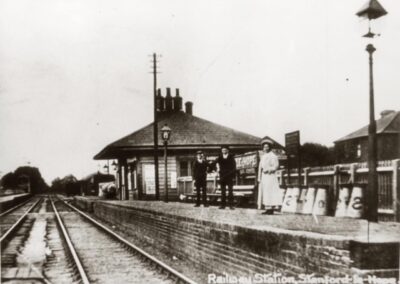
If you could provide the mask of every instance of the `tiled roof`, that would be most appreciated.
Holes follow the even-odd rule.
[[[392,134],[400,133],[400,111],[396,112],[395,112],[388,114],[381,118],[376,121],[377,128],[376,132],[377,134],[381,134],[383,133],[387,134],[394,133]],[[368,136],[368,125],[364,127],[341,138],[335,141],[335,143],[353,139]]]
[[[167,146],[170,148],[184,148],[197,147],[202,148],[213,147],[217,147],[221,145],[227,145],[259,147],[261,138],[232,129],[186,113],[182,111],[166,114],[160,119],[158,125],[159,132],[166,123],[171,129],[171,136]],[[105,157],[105,152],[109,153],[118,149],[147,150],[152,149],[153,145],[153,123],[144,127],[110,144],[94,157],[96,159],[101,159]],[[159,145],[162,146],[163,140],[159,137]]]
[[[93,178],[96,178],[101,181],[114,181],[116,176],[108,174],[103,174],[99,172],[94,172],[96,173],[92,173],[82,178],[81,181],[88,181]]]

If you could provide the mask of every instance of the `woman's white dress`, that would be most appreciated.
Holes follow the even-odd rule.
[[[260,182],[258,192],[258,207],[260,210],[262,205],[267,207],[276,206],[282,206],[282,191],[279,185],[278,179],[275,172],[279,167],[279,161],[277,156],[271,151],[265,154],[261,157],[259,165],[259,174]],[[274,171],[271,173],[266,173],[266,171]]]

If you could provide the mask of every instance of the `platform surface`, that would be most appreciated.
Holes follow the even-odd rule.
[[[31,195],[28,193],[24,193],[20,194],[9,195],[1,196],[0,199],[0,203],[2,203],[12,200],[16,198]]]
[[[262,210],[251,209],[235,208],[235,210],[226,209],[222,210],[214,206],[206,207],[196,207],[192,204],[175,202],[171,202],[167,203],[159,201],[107,201],[101,200],[100,202],[104,202],[120,206],[146,210],[149,210],[207,221],[262,230],[283,232],[288,231],[292,234],[300,234],[310,237],[324,238],[338,240],[353,240],[363,242],[385,243],[394,242],[400,242],[400,223],[388,222],[376,223],[372,223],[365,220],[324,216],[319,216],[292,214],[261,215]]]

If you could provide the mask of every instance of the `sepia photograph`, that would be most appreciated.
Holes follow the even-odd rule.
[[[21,284],[158,283],[213,284],[400,284],[400,2],[395,0],[100,0],[0,0],[0,200],[1,284]]]

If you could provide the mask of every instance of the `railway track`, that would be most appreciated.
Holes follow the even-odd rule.
[[[187,283],[194,284],[195,282],[180,273],[139,248],[115,233],[83,212],[69,204],[59,202],[56,206],[63,210],[73,210],[73,212],[64,213],[60,211],[60,215],[70,236],[71,242],[75,244],[76,253],[82,261],[83,270],[87,273],[88,282],[103,283]],[[96,237],[92,239],[87,239],[88,235]]]
[[[0,236],[1,234],[0,240],[2,244],[7,238],[24,220],[29,212],[30,212],[38,205],[41,200],[40,198],[33,198],[15,206],[4,212],[0,214]]]
[[[18,207],[2,216],[1,224],[9,227],[1,237],[1,283],[79,283],[79,276],[76,271],[74,262],[64,249],[64,242],[59,233],[53,212],[48,212],[48,203],[51,201],[45,197],[36,198]],[[7,220],[4,225],[5,218]]]
[[[29,283],[179,283],[196,283],[185,276],[129,242],[75,207],[55,198],[44,198],[29,206],[21,206],[26,210],[18,225],[12,225],[13,229],[7,234],[7,242],[2,242],[2,270],[1,274],[3,283],[15,281],[30,281]],[[32,255],[32,245],[40,252]]]

